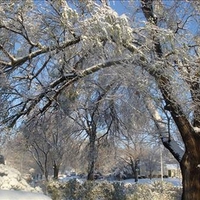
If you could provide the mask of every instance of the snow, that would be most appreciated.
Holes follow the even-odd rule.
[[[170,183],[176,187],[182,187],[181,179],[175,178],[166,178],[165,177],[164,182],[166,182]],[[157,178],[152,178],[154,179],[149,180],[151,179],[138,179],[137,185],[138,184],[151,184],[156,181],[161,181],[161,179]],[[135,179],[127,179],[122,181],[125,185],[128,184],[135,184]]]
[[[43,194],[41,188],[34,188],[30,186],[22,176],[20,172],[17,170],[7,165],[1,164],[0,165],[0,200],[51,200],[51,198]]]
[[[3,200],[51,200],[51,198],[43,194],[39,193],[28,192],[22,191],[6,190],[0,190],[0,199]]]
[[[195,132],[198,133],[200,133],[200,128],[198,127],[193,127]]]
[[[164,178],[163,181],[166,182],[170,183],[176,187],[182,187],[182,180],[178,178]],[[151,184],[156,181],[161,181],[161,178],[156,178],[150,179],[147,178],[143,179],[138,179],[137,185],[138,184]],[[85,178],[80,178],[77,176],[73,176],[71,177],[66,177],[60,180],[60,182],[64,182],[63,183],[68,181],[72,179],[76,179],[79,183],[83,184],[86,180]],[[116,180],[110,181],[107,182],[121,182],[128,185],[131,184],[136,184],[135,181],[135,179],[124,179],[126,180],[118,181],[114,181]],[[106,181],[103,179],[99,179],[101,180],[95,180],[98,181]]]
[[[172,140],[168,141],[168,138],[163,138],[163,140],[162,138],[163,142],[168,142],[169,144],[169,145],[174,152],[175,154],[179,155],[179,161],[181,161],[185,152],[178,144],[175,140],[171,139]]]
[[[59,181],[64,183],[65,182],[69,181],[70,180],[76,179],[76,181],[77,181],[81,184],[82,184],[87,180],[85,178],[81,178],[78,176],[71,176],[67,177],[59,178]]]
[[[19,171],[7,165],[0,164],[0,189],[3,190],[17,190],[33,192],[41,192],[43,191],[39,188],[34,188],[29,185],[25,179],[24,179]]]

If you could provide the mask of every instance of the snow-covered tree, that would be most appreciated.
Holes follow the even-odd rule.
[[[76,135],[89,143],[84,150],[88,153],[87,159],[88,163],[88,180],[94,180],[94,172],[97,167],[96,163],[98,159],[99,150],[101,145],[106,145],[105,141],[113,131],[118,120],[115,111],[114,104],[112,96],[116,88],[118,88],[118,84],[113,84],[116,82],[111,80],[111,84],[103,78],[105,82],[98,83],[97,79],[99,78],[95,77],[96,81],[91,79],[79,83],[79,92],[80,94],[69,103],[69,99],[68,96],[62,98],[62,106],[65,111],[65,114],[69,116],[73,121],[76,125],[79,130]]]
[[[109,66],[113,72],[120,70],[124,81],[131,71],[132,80],[139,77],[142,81],[138,93],[142,93],[149,111],[156,125],[162,141],[165,146],[174,156],[180,164],[183,178],[183,192],[182,199],[198,199],[200,195],[200,172],[199,168],[200,158],[199,150],[200,132],[199,55],[199,3],[191,1],[181,1],[149,0],[133,1],[135,5],[132,10],[137,7],[140,13],[136,12],[129,19],[125,14],[120,16],[111,7],[107,1],[102,2],[89,0],[79,1],[51,0],[45,1],[20,0],[16,1],[12,0],[8,2],[0,2],[0,12],[1,16],[0,27],[0,60],[1,74],[5,78],[6,86],[10,90],[1,90],[2,97],[6,97],[7,110],[1,117],[1,123],[9,125],[20,124],[27,116],[29,120],[60,105],[58,99],[63,90],[67,90],[69,86],[100,70],[104,74]],[[180,135],[178,138],[171,130],[169,124],[176,125]],[[181,137],[185,148],[182,148],[177,141]],[[159,111],[157,105],[163,107]],[[165,112],[169,118],[165,118]],[[133,93],[133,98],[137,94]],[[166,119],[170,119],[170,124]]]

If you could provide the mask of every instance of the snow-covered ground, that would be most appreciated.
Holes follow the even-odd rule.
[[[166,182],[172,183],[174,186],[178,187],[182,187],[182,184],[181,179],[175,178],[164,178],[163,181]],[[151,179],[138,179],[138,184],[151,184],[156,181],[161,181],[161,179],[157,178],[152,178],[154,179],[149,180]],[[133,179],[128,179],[121,181],[125,184],[130,183],[130,184],[134,184],[135,182],[135,180]]]
[[[182,187],[182,180],[177,178],[164,178],[163,181],[166,182],[172,183],[174,186],[178,187]],[[160,181],[162,180],[158,178],[154,178],[150,180],[151,179],[145,178],[147,179],[138,179],[138,184],[151,184],[156,181]],[[70,180],[71,179],[76,179],[81,183],[82,183],[87,180],[86,179],[80,178],[77,176],[73,176],[69,177],[66,177],[60,180],[61,182],[65,182]],[[121,181],[122,182],[125,184],[135,184],[135,179],[126,179]],[[96,180],[99,181],[104,181],[104,179],[100,180]],[[111,181],[109,182],[114,182],[112,181]]]
[[[21,191],[7,190],[0,190],[0,199],[3,200],[51,200],[51,198],[47,196],[43,195],[45,194],[30,192]]]
[[[42,193],[42,189],[38,187],[31,187],[23,177],[19,171],[7,165],[0,164],[0,200],[51,200],[51,198],[47,196]]]
[[[23,177],[21,173],[17,170],[7,165],[0,164],[0,189],[3,190],[18,190],[22,191],[37,192],[42,192],[41,188],[37,188],[31,187]]]

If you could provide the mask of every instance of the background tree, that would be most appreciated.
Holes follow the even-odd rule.
[[[43,116],[38,119],[32,120],[28,125],[24,126],[23,130],[23,134],[25,138],[27,147],[30,152],[31,152],[34,159],[44,174],[47,181],[49,173],[53,170],[53,178],[58,179],[59,172],[63,159],[64,154],[67,150],[67,148],[70,143],[70,139],[72,128],[69,122],[62,112],[57,111],[53,113],[47,113]]]
[[[31,154],[27,151],[26,144],[26,143],[22,134],[23,133],[18,133],[18,134],[9,138],[8,140],[8,137],[6,141],[1,147],[1,152],[2,154],[5,158],[6,165],[11,166],[15,168],[22,174],[29,174],[29,170],[32,168],[36,168],[36,165],[34,161],[30,159]]]
[[[160,171],[160,165],[161,167],[160,160],[160,156],[159,149],[154,147],[155,148],[147,148],[145,152],[145,154],[142,161],[143,161],[143,164],[145,168],[145,170],[149,178],[152,179],[153,177],[154,172],[159,171]]]
[[[73,101],[73,103],[68,103],[69,99],[64,100],[64,96],[62,99],[62,106],[65,112],[74,122],[80,130],[77,134],[81,137],[88,141],[88,145],[85,150],[88,152],[87,161],[88,159],[88,180],[94,180],[94,174],[97,167],[96,162],[98,158],[98,154],[99,148],[102,144],[102,140],[105,142],[104,138],[108,138],[110,133],[114,129],[117,122],[116,114],[114,108],[114,103],[112,95],[118,86],[115,85],[113,81],[106,86],[105,82],[99,83],[98,77],[95,77],[96,80],[89,79],[80,83],[84,86],[79,87],[79,91],[81,95],[77,96]],[[104,146],[107,143],[103,143]]]

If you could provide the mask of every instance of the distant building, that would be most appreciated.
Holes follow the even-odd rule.
[[[164,169],[166,175],[167,173],[168,177],[172,177],[181,178],[181,172],[179,164],[165,164]]]

